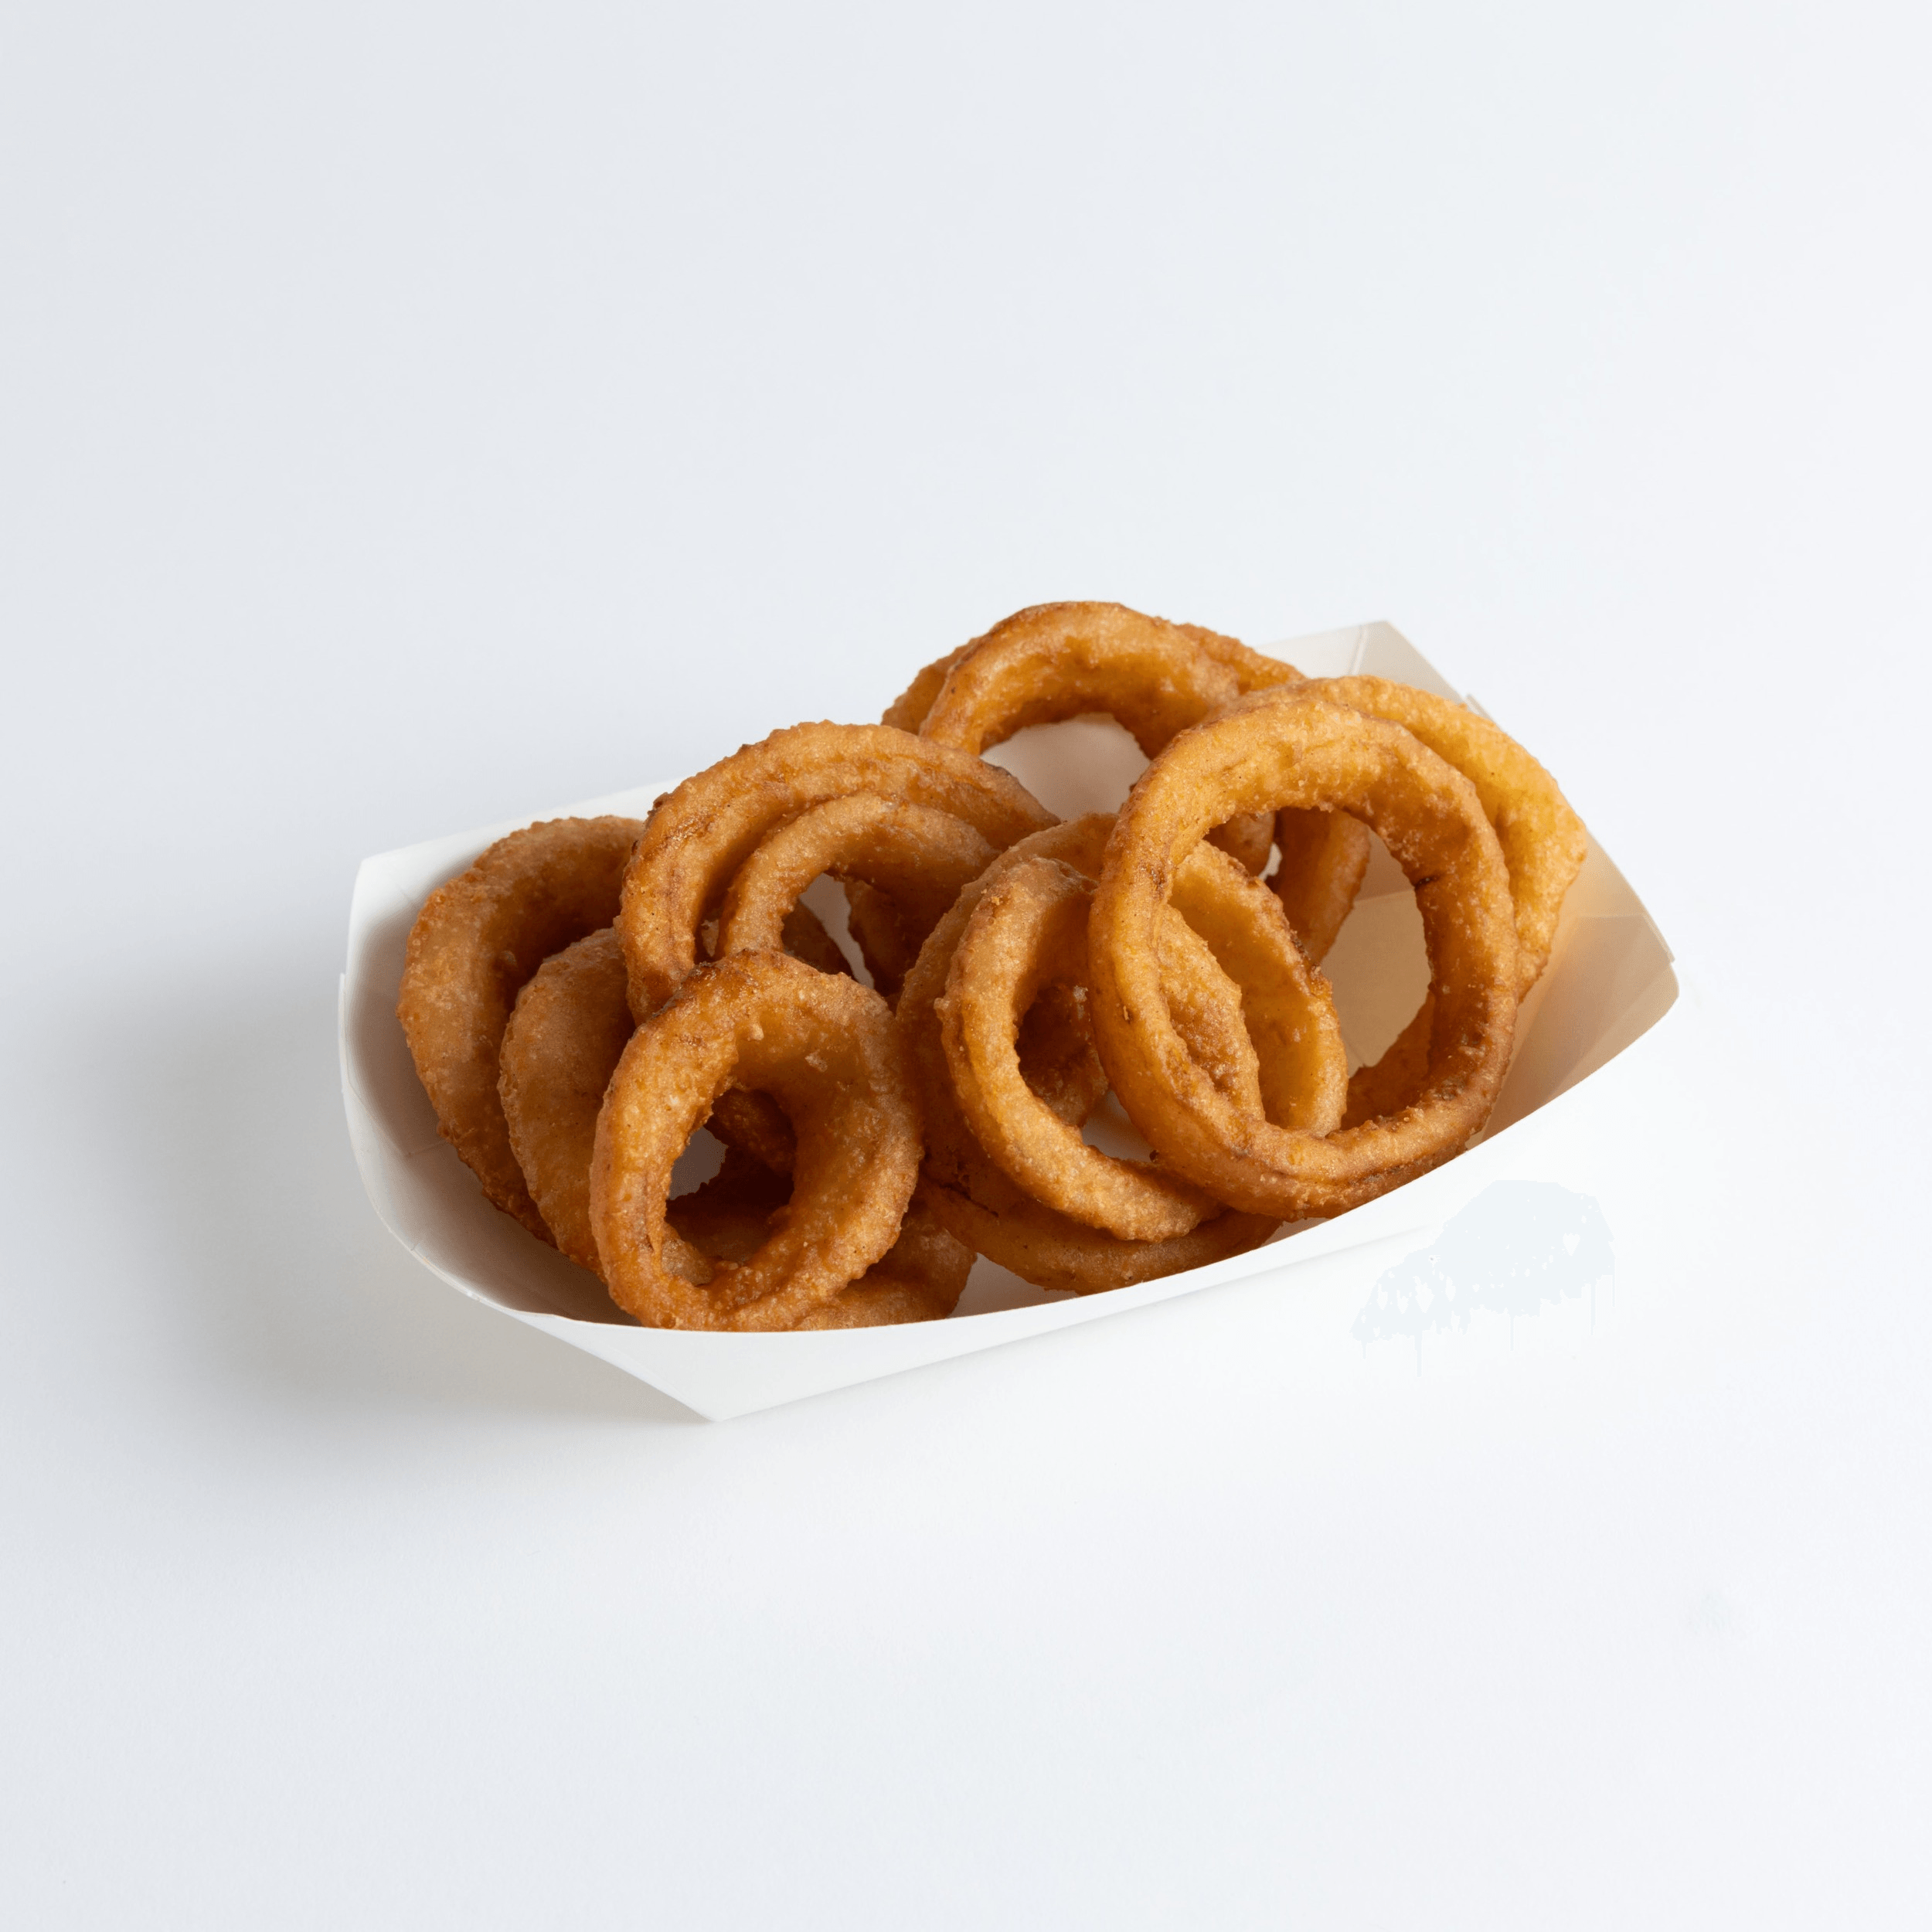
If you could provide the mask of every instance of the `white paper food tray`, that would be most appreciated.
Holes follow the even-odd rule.
[[[1660,1182],[1642,1123],[1654,1119],[1681,1028],[1671,954],[1634,893],[1595,842],[1567,900],[1549,965],[1522,1012],[1512,1066],[1486,1135],[1453,1162],[1366,1206],[1286,1234],[1258,1250],[1162,1280],[1086,1297],[1046,1294],[981,1262],[952,1319],[896,1327],[791,1334],[715,1334],[643,1328],[614,1307],[597,1281],[494,1208],[445,1141],[414,1070],[395,1011],[407,934],[428,894],[509,830],[506,824],[374,856],[360,867],[354,892],[339,1016],[343,1090],[351,1138],[369,1198],[393,1234],[427,1267],[461,1291],[635,1375],[708,1419],[722,1419],[1239,1281],[1264,1281],[1297,1306],[1288,1375],[1400,1372],[1423,1349],[1472,1349],[1532,1318],[1546,1329],[1596,1325],[1616,1266],[1613,1224]],[[1406,880],[1380,853],[1356,908],[1326,963],[1355,1059],[1373,1059],[1408,1019],[1427,985],[1418,921]],[[994,755],[1060,814],[1114,808],[1145,760],[1111,721],[1083,720],[1022,733]],[[1311,675],[1371,673],[1460,696],[1391,626],[1377,624],[1304,638],[1273,648]],[[532,812],[522,820],[616,812],[641,818],[679,774],[608,797]]]

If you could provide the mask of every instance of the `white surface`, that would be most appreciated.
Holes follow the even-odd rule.
[[[0,32],[0,451],[5,451],[6,1249],[0,1917],[31,1926],[1918,1925],[1931,1903],[1925,1143],[1924,926],[1917,871],[1927,588],[1925,28],[1904,9],[786,11],[234,9],[19,9]],[[1711,1078],[1671,1145],[1709,1144],[1707,1215],[1601,1334],[1311,1402],[1284,1383],[1280,1303],[1239,1288],[707,1430],[611,1371],[461,1302],[396,1250],[363,1202],[340,1123],[333,1032],[342,907],[359,856],[705,761],[773,723],[874,713],[917,662],[1032,598],[1094,594],[1264,638],[1386,613],[1548,760],[1734,1032],[1776,1056],[1784,1082]]]

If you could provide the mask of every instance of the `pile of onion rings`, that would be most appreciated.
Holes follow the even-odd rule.
[[[603,1281],[617,1307],[648,1326],[789,1332],[936,1319],[953,1313],[978,1256],[1046,1288],[1088,1294],[1200,1266],[1260,1245],[1284,1223],[1343,1213],[1454,1155],[1483,1131],[1510,1063],[1519,1005],[1544,969],[1587,845],[1583,826],[1543,767],[1485,718],[1430,692],[1370,676],[1312,679],[1220,634],[1098,603],[1026,609],[923,668],[877,725],[799,724],[742,749],[662,797],[647,819],[555,820],[510,835],[431,896],[411,931],[397,1012],[442,1131],[496,1206]],[[1351,1072],[1322,961],[1353,906],[1378,837],[1413,888],[1430,961],[1428,995],[1380,1060]],[[1060,823],[985,753],[1028,726],[1099,713],[1124,726],[1151,761],[1119,812]],[[825,878],[844,889],[856,961],[803,902]],[[723,1145],[722,1166],[692,1191],[675,1192],[679,1159],[705,1128]]]

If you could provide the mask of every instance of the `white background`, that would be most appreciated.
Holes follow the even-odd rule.
[[[1927,29],[1906,6],[1227,7],[98,6],[80,1],[0,19],[0,591],[5,816],[0,1907],[31,1926],[1908,1925],[1932,1910],[1924,977],[1928,351]],[[1708,1136],[1752,1148],[1756,1186],[1709,1185],[1717,1260],[1590,1346],[1304,1411],[1281,1402],[1240,1294],[1127,1318],[717,1428],[447,1291],[386,1240],[354,1177],[337,1096],[333,1012],[349,883],[360,855],[695,767],[781,723],[873,716],[918,665],[1026,602],[1110,597],[1255,641],[1387,616],[1545,759],[1646,900],[1687,971],[1777,1071],[1709,1098]]]

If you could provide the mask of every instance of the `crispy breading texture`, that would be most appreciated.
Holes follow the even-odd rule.
[[[1296,1218],[1343,1212],[1449,1158],[1481,1130],[1507,1069],[1514,1029],[1518,967],[1513,907],[1501,849],[1471,783],[1403,728],[1321,697],[1302,685],[1261,691],[1176,740],[1141,777],[1120,815],[1106,855],[1088,930],[1093,1015],[1102,1056],[1130,1119],[1173,1168],[1221,1199],[1250,1211]],[[1349,811],[1379,834],[1416,889],[1437,1003],[1426,1084],[1419,1101],[1396,1114],[1323,1136],[1241,1111],[1216,1090],[1187,1056],[1163,995],[1155,949],[1158,921],[1207,828],[1230,802],[1244,809],[1312,808]]]
[[[781,730],[706,769],[661,799],[650,815],[625,876],[617,924],[625,947],[632,1010],[641,1019],[669,998],[698,963],[702,926],[718,910],[737,870],[780,822],[832,800],[864,793],[893,802],[927,806],[969,824],[998,849],[1054,819],[1011,775],[970,754],[886,726],[808,723]]]
[[[614,929],[607,927],[552,957],[523,989],[503,1042],[500,1086],[510,1134],[530,1188],[563,1253],[597,1274],[601,1268],[590,1219],[590,1180],[598,1114],[610,1081],[634,1029],[628,1009],[623,954]],[[917,1209],[910,1211],[890,1250],[831,1303],[811,1310],[798,1327],[860,1326],[943,1318],[955,1307],[975,1257]],[[677,1235],[711,1261],[743,1262],[764,1244],[791,1192],[788,1179],[733,1148],[719,1172],[691,1193],[669,1201],[666,1215]]]
[[[828,874],[849,886],[861,881],[889,901],[895,957],[910,945],[913,954],[965,883],[981,872],[998,849],[968,821],[930,807],[889,801],[872,794],[854,794],[808,809],[771,830],[743,862],[726,894],[719,920],[719,954],[764,948],[777,944],[781,920],[815,879]],[[858,936],[876,987],[889,1002],[896,995],[897,978],[861,931]]]
[[[960,942],[985,894],[1008,872],[1040,859],[1082,869],[1097,864],[1109,825],[1104,814],[1053,828],[1022,842],[965,889],[927,940],[901,995],[896,1016],[925,1110],[927,1151],[920,1197],[953,1233],[989,1258],[1041,1287],[1090,1292],[1200,1266],[1260,1244],[1275,1225],[1270,1219],[1216,1211],[1179,1234],[1158,1239],[1127,1239],[1078,1220],[1031,1193],[982,1148],[961,1111],[947,1056],[940,1009]],[[1239,1055],[1209,1048],[1216,1070],[1253,1106],[1260,1104],[1252,1065]],[[1253,886],[1235,862],[1210,852],[1207,862],[1255,893],[1278,923],[1280,917],[1264,889]],[[1171,973],[1216,968],[1195,951],[1179,953]],[[1339,1117],[1341,1049],[1338,1032],[1331,1113]],[[1301,963],[1284,924],[1281,944]],[[1206,1006],[1215,995],[1204,986],[1195,995]],[[1223,1002],[1239,996],[1230,985],[1219,995]]]
[[[435,1108],[442,1133],[478,1176],[488,1198],[546,1242],[553,1236],[527,1187],[511,1143],[498,1094],[499,1046],[519,991],[547,957],[614,919],[625,865],[644,825],[628,818],[545,821],[507,835],[430,897],[410,933],[397,1010],[417,1071]]]
[[[647,1325],[713,1329],[788,1329],[832,1300],[893,1247],[918,1173],[920,1117],[889,1010],[876,994],[850,980],[817,972],[782,953],[738,954],[699,968],[634,1033],[612,1077],[598,1121],[590,1178],[590,1218],[604,1277],[614,1301]],[[667,1216],[672,1171],[679,1155],[723,1093],[734,1084],[771,1094],[797,1135],[791,1201],[767,1240],[745,1261],[711,1263],[679,1236]]]

